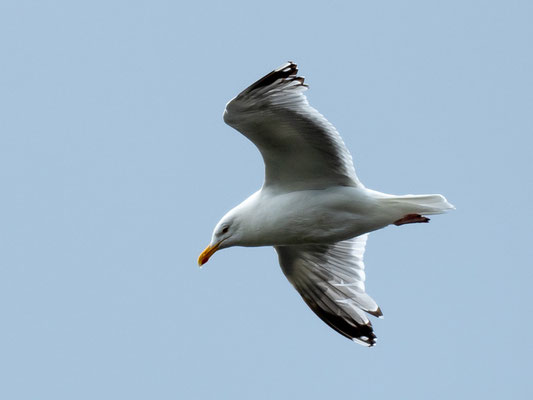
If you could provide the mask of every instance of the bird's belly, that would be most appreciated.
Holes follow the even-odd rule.
[[[332,189],[294,192],[268,199],[269,208],[264,210],[262,221],[258,225],[261,232],[262,243],[252,244],[250,245],[288,245],[322,243],[331,243],[352,238],[371,231],[382,228],[388,224],[378,215],[374,199],[366,194],[365,189],[347,188],[337,188]]]

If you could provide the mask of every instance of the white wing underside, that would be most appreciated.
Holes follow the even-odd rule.
[[[331,327],[343,335],[353,340],[372,347],[377,340],[368,317],[367,313],[378,317],[382,315],[381,311],[375,301],[366,293],[364,284],[365,278],[363,257],[368,234],[351,239],[333,244],[314,245],[276,246],[281,267],[285,275],[302,297],[305,302],[319,317]]]
[[[264,77],[246,89],[227,104],[224,116],[225,122],[239,131],[256,145],[261,153],[265,164],[265,187],[282,191],[321,189],[333,186],[362,186],[356,175],[351,156],[335,128],[316,110],[310,106],[303,92],[307,89],[303,77],[296,76],[297,68],[295,64],[289,62]]]

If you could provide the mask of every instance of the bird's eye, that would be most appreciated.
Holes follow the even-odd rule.
[[[224,233],[224,234],[228,232],[229,228],[230,227],[225,226],[227,227],[225,227],[222,229],[222,233]]]

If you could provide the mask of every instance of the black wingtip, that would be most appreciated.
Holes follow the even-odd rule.
[[[376,310],[372,311],[366,311],[367,313],[376,317],[378,317],[378,318],[383,316],[383,314],[380,308],[378,307]]]
[[[369,322],[366,324],[359,324],[354,321],[349,322],[343,318],[334,314],[326,313],[320,314],[316,313],[323,321],[336,331],[347,338],[355,342],[358,342],[369,347],[373,347],[377,341],[377,337],[373,330],[372,324]]]
[[[268,86],[280,79],[285,80],[298,81],[303,86],[308,86],[304,84],[304,78],[296,76],[298,69],[297,64],[291,61],[289,61],[282,65],[268,74],[263,77],[248,87],[244,92],[249,92],[255,90],[259,88]]]
[[[329,326],[340,334],[353,341],[360,343],[369,347],[373,347],[377,341],[377,337],[373,331],[372,323],[360,324],[350,318],[349,320],[339,315],[334,314],[321,307],[312,300],[304,298],[304,300],[317,316]]]

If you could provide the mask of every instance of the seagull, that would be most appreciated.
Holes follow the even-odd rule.
[[[277,253],[282,272],[316,315],[337,332],[354,341],[369,347],[376,345],[376,336],[368,316],[382,317],[382,312],[376,303],[365,291],[365,275],[363,258],[368,233],[388,226],[430,222],[426,215],[440,214],[455,208],[441,195],[390,195],[366,188],[357,177],[351,156],[337,130],[317,110],[310,106],[303,92],[308,88],[295,63],[288,62],[265,76],[240,93],[227,104],[223,115],[224,121],[255,144],[263,157],[265,168],[264,184],[261,189],[225,214],[215,227],[210,243],[198,258],[199,267],[204,265],[216,251],[235,246],[273,246]]]

